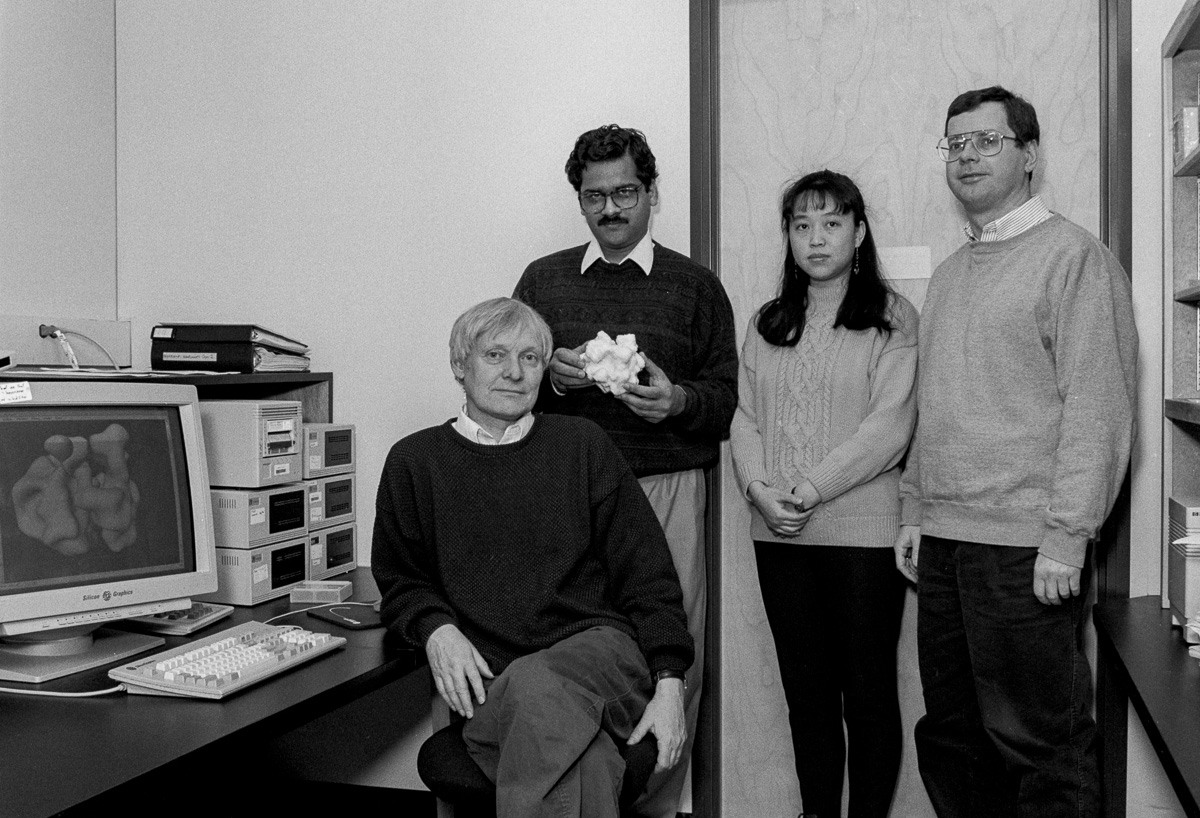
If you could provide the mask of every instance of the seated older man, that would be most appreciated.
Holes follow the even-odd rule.
[[[683,674],[694,658],[681,592],[660,525],[634,475],[606,434],[588,419],[531,413],[552,347],[551,330],[535,311],[518,301],[500,297],[472,307],[457,320],[451,333],[451,369],[466,393],[459,417],[404,437],[390,450],[379,486],[371,565],[382,594],[382,618],[392,632],[425,649],[439,695],[466,721],[463,732],[470,754],[496,786],[498,816],[616,816],[623,764],[617,745],[656,735],[659,770],[677,764],[684,739]]]

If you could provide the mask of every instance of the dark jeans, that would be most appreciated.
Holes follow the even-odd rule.
[[[896,655],[905,591],[904,580],[896,569],[892,549],[795,545],[755,541],[755,552],[763,601],[775,643],[789,715],[797,772],[805,814],[834,818],[841,815],[843,776],[848,773],[850,818],[885,818],[890,808],[900,764],[902,737],[896,673]]]
[[[1100,809],[1091,673],[1081,644],[1088,576],[1085,568],[1081,594],[1059,606],[1039,604],[1033,593],[1033,571],[1038,549],[962,542],[925,536],[919,548],[918,638],[919,659],[926,713],[916,726],[915,736],[920,772],[937,814],[943,818],[1004,816],[1004,818],[1095,817]]]

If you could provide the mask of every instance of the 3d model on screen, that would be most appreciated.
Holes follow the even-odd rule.
[[[639,353],[634,333],[618,335],[615,341],[602,329],[594,339],[588,342],[582,356],[586,363],[584,368],[588,378],[596,382],[603,391],[616,395],[624,394],[627,386],[637,383],[637,375],[645,366],[644,357]]]
[[[104,431],[85,438],[54,434],[44,442],[45,454],[32,462],[24,475],[13,486],[12,497],[18,524],[22,532],[66,556],[80,555],[101,542],[112,552],[120,552],[137,539],[136,517],[139,501],[138,487],[130,478],[126,449],[129,439],[128,431],[120,424],[111,424]]]

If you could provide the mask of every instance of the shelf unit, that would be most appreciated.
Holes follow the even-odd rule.
[[[302,417],[305,422],[320,423],[333,421],[333,374],[328,372],[273,372],[246,374],[190,374],[168,375],[158,374],[151,378],[132,375],[108,376],[96,376],[96,380],[153,383],[178,383],[195,385],[200,400],[294,400],[302,403]],[[16,369],[0,372],[0,380],[57,380],[86,378],[65,369],[60,371],[40,369],[35,371]]]
[[[1200,255],[1198,251],[1198,199],[1200,195],[1200,149],[1195,149],[1175,163],[1173,131],[1174,117],[1183,107],[1200,105],[1200,0],[1187,0],[1162,45],[1163,108],[1164,226],[1163,261],[1163,317],[1164,327],[1163,411],[1166,421],[1163,432],[1163,483],[1162,512],[1165,522],[1169,497],[1200,497],[1200,366],[1197,354],[1197,332],[1200,303]],[[1166,596],[1170,541],[1168,527],[1164,523],[1161,557],[1164,608],[1170,603]]]

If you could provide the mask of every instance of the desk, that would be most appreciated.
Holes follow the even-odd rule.
[[[91,813],[97,797],[120,799],[124,812],[140,813],[156,806],[145,802],[145,789],[154,782],[185,779],[191,790],[207,775],[219,775],[222,770],[202,761],[211,752],[230,754],[253,753],[254,743],[303,724],[417,670],[424,657],[385,641],[384,629],[352,630],[302,614],[281,621],[348,638],[345,647],[238,693],[225,702],[122,694],[91,699],[54,699],[0,694],[0,812],[7,818],[40,818],[80,806]],[[244,621],[263,620],[292,609],[286,596],[251,608],[236,608],[232,616],[189,637],[166,637],[168,646],[190,641]],[[72,691],[103,689],[115,684],[105,675],[108,667],[28,687],[41,690]],[[356,601],[372,601],[379,597],[368,567],[344,576],[354,582]]]
[[[1147,596],[1095,605],[1094,615],[1100,652],[1101,673],[1111,673],[1119,693],[1128,697],[1140,719],[1186,814],[1192,818],[1200,818],[1200,662],[1189,656],[1180,628],[1172,629],[1170,611],[1162,609],[1160,596]],[[1117,814],[1124,814],[1123,803]]]

